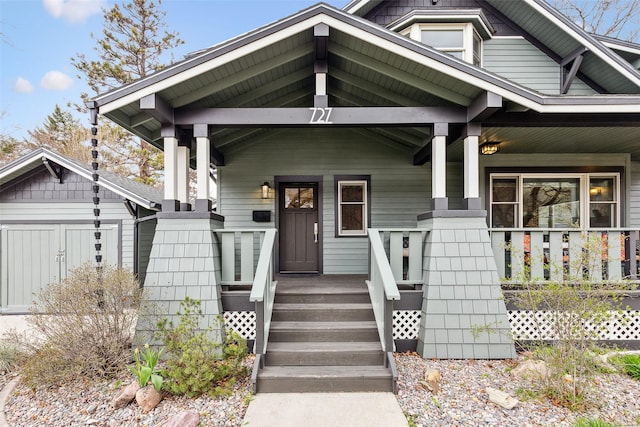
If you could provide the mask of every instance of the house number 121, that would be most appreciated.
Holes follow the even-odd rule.
[[[331,124],[330,118],[332,111],[332,107],[311,107],[310,110],[312,112],[309,124]]]

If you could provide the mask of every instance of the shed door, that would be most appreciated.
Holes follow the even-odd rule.
[[[4,224],[0,233],[0,308],[12,312],[27,312],[32,304],[34,294],[39,293],[48,283],[55,283],[67,277],[68,271],[79,266],[83,263],[95,259],[95,242],[93,224]],[[114,224],[102,224],[102,251],[104,263],[118,265],[118,226]]]
[[[318,187],[316,183],[297,183],[295,184],[284,184],[280,185],[279,204],[279,232],[280,272],[319,272],[319,242],[320,236],[318,220]]]

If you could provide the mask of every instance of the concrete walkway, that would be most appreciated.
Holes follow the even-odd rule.
[[[255,427],[297,427],[301,426],[308,427],[345,426],[356,427],[401,427],[409,425],[393,393],[263,393],[255,395],[247,410],[242,426]]]

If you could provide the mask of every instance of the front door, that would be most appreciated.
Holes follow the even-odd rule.
[[[319,272],[319,243],[320,233],[318,219],[318,183],[281,183],[279,190],[279,236],[280,272]]]

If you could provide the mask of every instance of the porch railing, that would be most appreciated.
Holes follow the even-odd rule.
[[[215,229],[214,231],[219,237],[220,242],[221,264],[221,284],[225,286],[235,285],[250,286],[254,283],[254,272],[257,271],[257,255],[259,256],[263,247],[263,241],[265,238],[268,230],[262,229]]]
[[[385,355],[385,366],[390,368],[393,376],[394,392],[396,392],[397,382],[397,371],[393,356],[394,349],[393,332],[393,301],[400,301],[400,293],[398,287],[399,282],[417,282],[417,278],[422,276],[422,238],[422,232],[418,231],[368,229],[371,258],[369,279],[367,283],[383,351]],[[385,250],[382,237],[385,233],[389,233],[389,256]],[[404,238],[408,233],[408,244],[404,244]],[[409,259],[405,268],[405,258]],[[410,247],[414,249],[412,254]]]
[[[256,323],[256,337],[254,351],[256,357],[252,374],[252,379],[254,386],[257,384],[257,376],[258,370],[264,366],[264,356],[266,352],[273,307],[277,282],[273,281],[273,257],[276,229],[269,229],[265,233],[261,248],[255,275],[252,286],[250,296],[250,301],[255,303]]]
[[[639,230],[621,228],[615,229],[591,229],[587,230],[565,229],[501,229],[490,229],[491,241],[499,276],[507,281],[516,282],[523,280],[548,281],[557,281],[575,278],[587,278],[594,281],[616,281],[624,279],[636,280],[638,276],[638,253]]]
[[[423,266],[423,244],[425,235],[427,230],[421,229],[404,229],[378,228],[374,230],[377,231],[382,243],[396,284],[413,286],[422,284]]]

